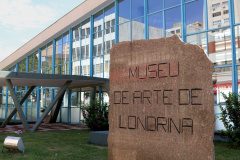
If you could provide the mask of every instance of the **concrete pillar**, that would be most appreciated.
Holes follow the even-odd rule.
[[[96,87],[94,86],[95,87],[91,87],[90,92],[90,101],[95,101],[96,97]]]

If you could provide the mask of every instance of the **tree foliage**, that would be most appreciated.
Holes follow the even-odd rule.
[[[109,129],[108,118],[108,111],[109,105],[106,103],[104,103],[102,104],[96,101],[91,101],[90,104],[82,107],[83,116],[85,120],[85,122],[90,129],[94,131],[108,130]]]
[[[227,130],[222,130],[221,129],[220,134],[223,138],[227,138],[235,145],[240,145],[240,104],[238,100],[238,95],[235,93],[230,93],[227,95],[223,93],[222,94],[223,96],[226,101],[226,107],[224,107],[221,105],[220,104],[221,114],[220,119],[223,123],[226,129]]]

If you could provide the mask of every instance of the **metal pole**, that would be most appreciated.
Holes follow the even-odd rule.
[[[118,27],[119,21],[119,5],[118,1],[120,0],[115,0],[115,43],[118,43],[119,41],[119,25]]]
[[[92,14],[90,17],[90,75],[92,78],[93,74],[93,37],[94,33],[93,35],[94,30],[93,32],[94,24],[94,18]]]
[[[149,39],[149,35],[148,20],[148,0],[144,0],[144,14],[145,28],[145,39],[148,40]]]
[[[182,22],[182,38],[183,42],[187,43],[186,42],[186,25],[185,10],[185,0],[181,0],[181,8]]]
[[[232,91],[233,93],[237,93],[238,95],[238,78],[237,71],[236,60],[236,56],[235,39],[235,29],[234,22],[235,24],[234,8],[233,9],[234,4],[233,0],[229,0],[228,2],[229,10],[229,17],[231,33],[231,44],[232,48],[231,46],[232,56]]]

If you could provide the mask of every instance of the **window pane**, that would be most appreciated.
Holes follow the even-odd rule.
[[[186,4],[186,20],[187,28],[186,26],[187,33],[191,33],[198,32],[203,30],[203,14],[204,0],[199,0],[194,2]]]
[[[148,12],[150,13],[158,11],[163,9],[163,0],[148,0],[148,9],[149,11]]]
[[[86,39],[82,39],[81,42],[81,58],[84,59],[89,57],[87,54],[87,52],[90,50],[85,48],[90,46],[90,38],[84,38]]]
[[[82,24],[81,31],[81,33],[80,31],[82,39],[84,39],[85,37],[85,36],[87,37],[85,38],[89,38],[89,36],[87,36],[86,35],[90,34],[90,19],[85,20]]]
[[[80,34],[80,24],[76,26],[73,28],[73,39],[79,38]]]
[[[25,58],[22,62],[22,72],[26,72],[26,60]]]
[[[119,25],[119,42],[126,41],[130,41],[130,22],[129,22]]]
[[[30,55],[29,58],[29,72],[32,72],[33,70],[33,64],[34,66],[33,61],[33,55]]]
[[[62,36],[61,36],[57,38],[56,41],[56,45],[58,45],[62,44]]]
[[[56,67],[55,65],[55,74],[61,74],[62,66],[61,65],[57,65]]]
[[[116,33],[112,32],[108,34],[106,33],[105,32],[104,39],[104,44],[105,46],[104,53],[110,53],[110,49],[112,48],[112,44],[111,44],[114,39],[115,42],[115,34]]]
[[[18,63],[18,68],[17,72],[21,72],[22,70],[22,61]]]
[[[72,75],[80,75],[80,61],[74,61],[76,62],[72,62]]]
[[[69,32],[68,32],[64,34],[63,37],[63,43],[65,43],[69,41]]]
[[[227,93],[232,92],[232,68],[230,67],[225,67],[223,68],[218,68],[214,69],[213,75],[212,80],[213,78],[213,84],[214,96],[214,100],[215,104],[223,103],[226,101],[223,98],[221,93],[229,94]]]
[[[51,67],[52,65],[52,60],[53,52],[53,48],[49,48],[47,51],[47,67]]]
[[[231,45],[231,35],[230,28],[226,28],[228,29],[215,30],[215,31],[208,32],[208,51],[210,60],[214,63],[215,66],[224,65],[228,65],[232,64],[232,60]]]
[[[62,65],[62,74],[64,75],[68,75],[69,73],[69,63],[66,63]]]
[[[80,43],[79,39],[75,39],[77,40],[73,40],[72,45],[72,61],[79,60],[80,58]]]
[[[90,74],[90,59],[84,59],[86,60],[82,60],[81,63],[81,75],[85,76],[89,76]]]
[[[56,46],[56,50],[55,61],[55,65],[61,64],[62,59],[61,61],[62,57],[62,45],[58,45],[60,46]]]
[[[47,44],[47,48],[49,48],[53,47],[53,42],[51,42]]]
[[[144,0],[132,0],[132,19],[138,18],[139,17],[144,16]]]
[[[69,43],[65,43],[64,45],[63,43],[63,52],[62,57],[63,63],[68,63],[69,61]]]
[[[110,62],[110,54],[106,55],[104,55],[104,78],[109,78]]]
[[[181,8],[179,7],[177,7],[166,11],[165,15],[166,17],[166,37],[169,37],[175,34],[178,34],[176,35],[180,36],[182,32],[181,33],[182,28],[181,19]],[[177,29],[179,31],[180,29],[180,32],[177,33]]]
[[[130,0],[119,0],[119,24],[130,20]]]
[[[98,13],[94,15],[94,27],[101,27],[99,28],[103,29],[103,11],[102,11],[98,12]]]
[[[176,5],[180,5],[181,4],[181,0],[165,0],[165,8],[171,7]]]
[[[110,21],[115,20],[115,5],[113,2],[113,4],[104,9],[104,13],[105,11],[104,16],[105,14],[104,20],[106,22],[104,23],[112,22]],[[105,28],[108,28],[109,27],[115,24],[114,22],[114,24],[110,23],[109,24],[109,26],[107,27],[105,23],[105,26]]]
[[[98,44],[98,46],[97,55],[101,55],[102,53],[103,47],[102,49],[102,44]]]
[[[208,23],[209,29],[217,28],[220,27],[229,25],[229,14],[225,12],[225,14],[223,14],[223,11],[228,10],[228,1],[226,0],[224,1],[208,1]]]
[[[220,68],[214,69],[213,76],[213,82],[214,100],[214,110],[215,114],[220,114],[221,112],[220,108],[218,104],[221,103],[222,107],[225,107],[225,102],[226,102],[222,95],[222,93],[223,93],[227,94],[232,92],[232,71],[231,67],[227,67],[229,68]],[[223,124],[219,118],[216,118],[215,126],[215,130],[218,130],[225,129],[224,125]]]
[[[207,47],[206,43],[207,45],[206,38],[206,33],[202,33],[200,34],[193,35],[191,36],[187,36],[187,43],[193,44],[195,45],[199,45],[203,50],[204,48],[205,53],[207,53]]]
[[[34,54],[34,70],[36,70],[37,72],[38,68],[38,64],[39,54],[37,53],[38,54]]]
[[[240,26],[236,26],[235,29],[235,37],[236,51],[236,59],[237,59],[236,63],[240,63]]]
[[[142,18],[132,21],[132,40],[146,39],[145,38],[145,29],[144,18]]]
[[[46,50],[42,50],[41,53],[41,68],[45,68],[46,66],[46,59],[47,61],[46,56]]]
[[[163,37],[163,27],[162,12],[158,12],[160,13],[154,14],[149,16],[149,39],[157,39]]]
[[[240,1],[238,0],[234,0],[234,4],[235,16],[235,23],[240,23]],[[227,10],[227,9],[226,8],[226,10]]]
[[[103,77],[103,56],[99,57],[95,57],[93,60],[93,76],[96,77]]]

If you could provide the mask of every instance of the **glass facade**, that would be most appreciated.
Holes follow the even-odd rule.
[[[155,39],[163,37],[168,37],[177,34],[184,42],[197,45],[204,49],[210,60],[214,63],[213,85],[216,115],[220,112],[217,104],[224,102],[220,92],[238,92],[238,85],[240,88],[240,82],[238,82],[238,71],[240,64],[240,4],[239,0],[216,0],[212,1],[204,0],[176,0],[172,1],[166,0],[115,0],[114,2],[103,8],[75,26],[73,26],[66,32],[42,46],[36,51],[24,58],[7,70],[11,71],[53,74],[66,74],[109,78],[110,62],[110,50],[115,43],[142,39]],[[49,103],[56,93],[56,89],[52,88],[44,88],[38,87],[27,101],[24,109],[27,114],[27,120],[36,120],[40,114],[40,108]],[[64,122],[80,122],[75,118],[70,116],[73,111],[80,107],[79,103],[81,95],[79,91],[70,91],[65,94],[64,102],[58,120]],[[0,118],[6,118],[13,106],[7,87],[1,87],[0,102]],[[19,87],[15,88],[18,93],[25,93],[27,88]],[[77,117],[81,117],[80,111]],[[220,129],[221,125],[215,128]]]

